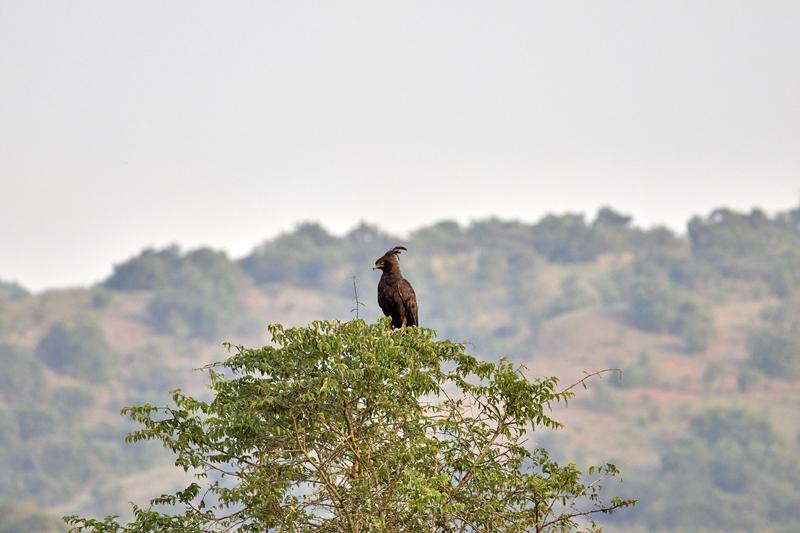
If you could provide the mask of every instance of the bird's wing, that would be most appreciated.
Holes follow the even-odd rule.
[[[418,316],[418,307],[415,293],[413,288],[407,280],[403,278],[399,285],[400,296],[405,307],[407,316],[413,319],[413,323],[409,320],[408,326],[419,325]]]
[[[390,299],[387,297],[385,289],[379,285],[378,290],[378,303],[385,316],[389,316],[392,307]]]

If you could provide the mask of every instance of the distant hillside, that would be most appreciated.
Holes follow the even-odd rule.
[[[568,384],[597,369],[619,367],[624,375],[594,379],[569,409],[555,414],[567,424],[566,430],[532,436],[559,457],[580,463],[612,459],[622,466],[628,490],[643,500],[633,512],[621,514],[610,529],[630,531],[789,531],[800,519],[800,416],[800,208],[769,216],[757,210],[745,214],[722,209],[690,221],[684,236],[663,228],[638,228],[624,215],[605,207],[590,220],[574,214],[548,216],[533,224],[491,219],[462,226],[449,221],[422,228],[402,240],[364,223],[343,236],[330,235],[321,225],[309,223],[256,247],[251,254],[235,261],[215,250],[148,249],[115,266],[112,276],[93,287],[31,294],[15,284],[0,283],[0,461],[0,501],[18,510],[17,525],[59,514],[128,514],[127,499],[141,501],[178,485],[167,452],[146,444],[125,445],[122,438],[133,427],[118,415],[121,406],[142,402],[161,403],[173,387],[204,395],[204,375],[191,369],[225,357],[222,340],[249,345],[264,344],[266,323],[302,324],[318,318],[351,318],[354,276],[366,319],[376,318],[374,260],[396,243],[409,247],[400,264],[417,291],[422,326],[435,328],[440,336],[466,342],[474,354],[491,358],[506,355],[533,374],[557,375]],[[31,529],[1,524],[0,533]]]

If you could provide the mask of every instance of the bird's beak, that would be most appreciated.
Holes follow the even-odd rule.
[[[374,270],[382,268],[383,264],[383,262],[377,263],[377,262],[373,265],[372,270]]]

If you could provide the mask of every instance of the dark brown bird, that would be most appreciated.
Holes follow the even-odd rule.
[[[374,263],[373,270],[378,269],[383,270],[378,286],[378,303],[385,316],[392,316],[392,328],[404,328],[408,326],[418,326],[418,309],[415,292],[411,285],[401,274],[398,256],[402,251],[408,251],[404,246],[396,246],[387,252]]]

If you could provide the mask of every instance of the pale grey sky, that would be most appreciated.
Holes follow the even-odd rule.
[[[446,217],[463,221],[493,215],[532,221],[549,211],[593,211],[604,203],[633,214],[640,224],[665,223],[679,229],[690,216],[723,205],[745,210],[756,205],[771,211],[796,205],[800,188],[800,1],[460,1],[346,2],[68,1],[0,0],[0,279],[14,279],[33,289],[98,282],[112,266],[150,244],[213,245],[240,256],[264,239],[312,218],[341,233],[363,218],[397,234]]]

